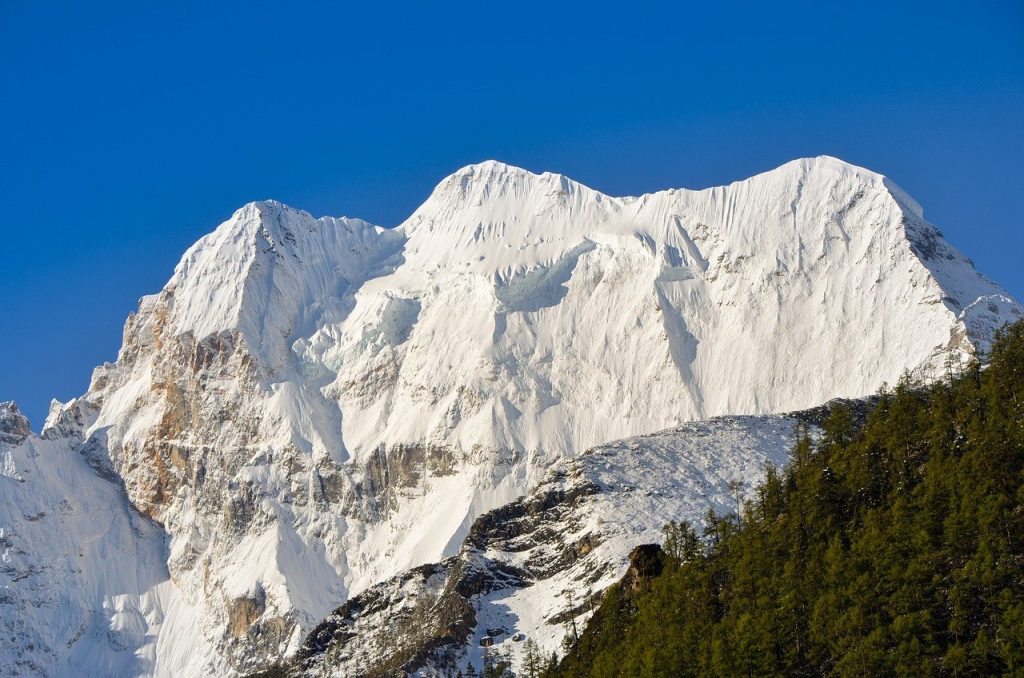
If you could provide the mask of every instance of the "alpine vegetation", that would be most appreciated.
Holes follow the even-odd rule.
[[[532,673],[550,678],[565,676],[735,676],[739,675],[840,676],[973,676],[1020,675],[1024,666],[1024,323],[1019,321],[997,336],[985,371],[976,360],[927,387],[905,378],[893,390],[883,390],[868,420],[858,425],[844,406],[833,410],[817,443],[800,434],[786,470],[771,469],[736,512],[711,511],[699,533],[685,517],[667,524],[663,551],[654,551],[644,571],[609,588],[587,629],[570,643],[568,655]]]

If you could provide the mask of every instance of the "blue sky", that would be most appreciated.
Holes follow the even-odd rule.
[[[1020,200],[1024,178],[1024,5],[1018,1],[961,3],[624,3],[617,8],[593,3],[514,2],[449,4],[202,2],[0,2],[0,200],[3,206],[0,261],[0,399],[17,399],[38,429],[50,398],[68,399],[85,391],[93,365],[116,358],[122,324],[141,296],[161,288],[184,249],[246,201],[272,197],[314,213],[356,216],[384,225],[396,225],[424,199],[438,180],[463,165],[492,157],[531,169],[559,171],[610,194],[633,194],[677,186],[698,188],[737,180],[800,156],[831,154],[886,174],[915,196],[949,240],[1019,298],[1024,297]]]

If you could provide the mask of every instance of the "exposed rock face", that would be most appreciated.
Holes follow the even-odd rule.
[[[181,295],[195,280],[216,273],[197,264],[211,255],[202,242],[186,256],[172,281],[160,294],[145,298],[127,323],[118,362],[97,368],[88,395],[52,410],[43,434],[47,439],[71,439],[96,473],[122,481],[136,510],[160,522],[172,537],[167,567],[188,604],[200,610],[194,651],[183,665],[157,665],[157,672],[205,674],[229,669],[246,670],[283,655],[298,636],[345,596],[346,548],[342,541],[346,516],[361,520],[377,517],[377,497],[393,491],[388,481],[379,483],[374,492],[356,492],[352,475],[361,469],[341,466],[346,454],[338,430],[300,431],[299,417],[331,422],[319,413],[333,409],[313,387],[279,380],[280,373],[291,369],[281,335],[254,336],[244,297],[259,292],[260,302],[280,309],[289,324],[312,309],[300,307],[296,300],[276,298],[289,292],[281,278],[292,281],[295,288],[316,283],[298,282],[305,258],[313,258],[294,237],[293,229],[322,226],[324,240],[343,238],[348,256],[371,266],[376,255],[357,249],[365,237],[388,239],[361,222],[328,220],[321,224],[284,208],[253,206],[238,213],[236,227],[213,235],[222,248],[240,247],[241,261],[219,261],[224,267],[243,266],[242,290],[216,288],[209,308]],[[217,311],[245,321],[236,327],[199,334],[183,327],[187,313],[204,322]],[[325,299],[323,313],[328,313],[344,300]],[[338,281],[319,281],[337,292]],[[276,389],[299,389],[297,398]],[[275,231],[269,231],[263,220],[272,220]],[[281,578],[265,577],[265,572],[280,573]]]
[[[226,601],[226,605],[229,619],[228,628],[229,633],[236,638],[240,638],[246,636],[254,624],[263,614],[265,610],[265,595],[262,588],[258,587],[249,594]]]
[[[31,432],[29,422],[20,411],[15,403],[9,401],[0,403],[0,445],[18,445],[28,437]]]
[[[538,175],[492,161],[466,168],[444,180],[404,225],[388,231],[354,219],[316,218],[273,202],[250,203],[187,251],[164,290],[143,299],[127,323],[118,360],[98,368],[86,395],[52,408],[41,439],[75,452],[95,477],[124,492],[141,519],[166,531],[168,554],[153,580],[177,596],[158,617],[142,613],[136,646],[152,655],[142,672],[163,675],[220,675],[258,670],[298,650],[306,633],[352,596],[411,568],[464,554],[476,519],[537,489],[552,467],[595,445],[719,414],[776,412],[811,406],[837,396],[862,396],[907,370],[928,373],[950,355],[963,359],[986,346],[996,325],[1019,316],[1021,307],[944,242],[913,201],[883,177],[827,157],[794,162],[743,182],[702,191],[673,190],[635,198],[608,197],[555,174]],[[590,563],[609,542],[598,530],[528,562],[511,559],[498,580],[525,571],[554,602],[559,592],[540,586],[575,557]],[[24,439],[18,417],[6,415],[3,435]],[[464,618],[462,605],[449,596],[448,624]],[[582,578],[597,585],[611,575],[597,568]],[[700,486],[686,487],[698,505],[708,507]]]
[[[647,581],[661,573],[668,559],[659,544],[643,544],[634,548],[629,557],[629,565],[626,573],[621,582],[624,589],[631,592],[641,589]]]
[[[555,467],[535,490],[523,498],[481,515],[473,524],[456,557],[414,569],[371,588],[349,600],[312,631],[292,660],[267,675],[347,676],[450,675],[472,663],[478,669],[482,666],[481,641],[488,636],[497,651],[509,651],[518,662],[521,646],[513,637],[531,637],[546,654],[556,649],[572,624],[582,629],[604,589],[635,569],[636,577],[649,576],[657,563],[649,548],[669,520],[685,518],[700,526],[708,507],[724,513],[734,509],[739,499],[730,488],[730,481],[742,481],[745,493],[760,479],[767,464],[783,464],[799,425],[819,417],[817,412],[789,416],[725,417],[600,446]]]

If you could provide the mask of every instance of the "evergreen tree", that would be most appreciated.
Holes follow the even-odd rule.
[[[697,557],[702,551],[701,541],[696,531],[687,520],[678,521],[673,520],[663,527],[663,549],[670,558],[678,562],[687,562]]]
[[[906,375],[893,389],[883,388],[867,420],[859,424],[849,407],[833,406],[816,445],[806,429],[799,430],[789,466],[782,471],[769,466],[763,482],[733,515],[706,514],[703,544],[691,524],[672,520],[662,531],[669,566],[642,587],[610,586],[587,628],[577,635],[567,624],[568,652],[560,662],[552,657],[543,676],[875,676],[1024,676],[1024,324],[1023,320],[997,333],[985,370],[976,359],[963,366],[948,364],[945,380],[925,386]],[[739,488],[730,488],[739,505]]]
[[[527,638],[523,645],[523,651],[522,674],[523,678],[537,678],[543,669],[542,662],[542,658],[536,642],[531,638]]]

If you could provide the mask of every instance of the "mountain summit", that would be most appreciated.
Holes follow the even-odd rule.
[[[117,519],[62,547],[67,564],[59,625],[40,601],[29,597],[0,612],[21,640],[17,666],[42,666],[55,673],[127,671],[165,675],[202,675],[252,671],[298,650],[305,634],[342,602],[410,568],[456,554],[475,519],[530,492],[552,468],[594,446],[721,415],[766,415],[816,406],[832,398],[865,396],[909,370],[925,377],[986,350],[997,327],[1022,315],[1020,305],[949,245],[908,195],[882,176],[829,157],[800,160],[729,186],[621,198],[606,196],[558,174],[537,174],[492,161],[463,168],[442,181],[408,220],[393,230],[346,218],[319,218],[272,201],[248,204],[186,252],[167,285],[128,318],[118,360],[96,368],[87,394],[52,409],[40,439],[9,425],[3,478],[25,507],[67,501],[68,511],[48,517],[74,533],[78,512],[116,506]],[[160,561],[125,585],[123,567],[83,574],[70,550],[95,553],[89,567],[103,567],[103,552]],[[30,554],[44,522],[12,513],[18,531],[4,545]],[[712,467],[744,452],[726,445],[699,462]],[[86,475],[91,499],[83,504],[70,495]],[[25,573],[42,565],[20,558]]]

